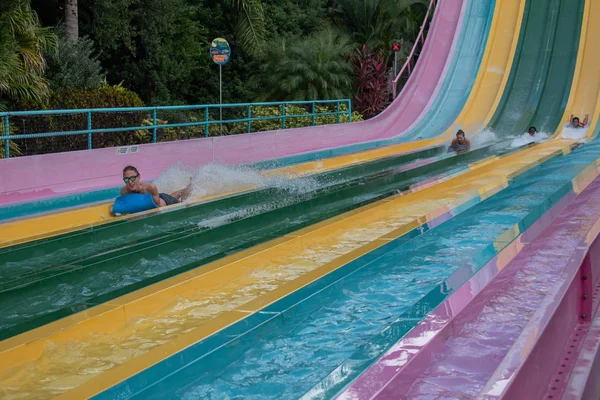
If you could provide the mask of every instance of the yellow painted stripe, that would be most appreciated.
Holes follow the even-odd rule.
[[[0,385],[36,396],[45,396],[73,388],[63,394],[63,398],[83,398],[91,396],[246,316],[418,226],[487,191],[496,192],[507,185],[508,177],[529,167],[539,159],[563,151],[571,142],[554,141],[499,158],[493,163],[480,163],[469,173],[407,195],[401,195],[352,212],[324,223],[243,252],[119,298],[83,313],[72,316],[0,343],[0,358],[4,361],[0,371]]]

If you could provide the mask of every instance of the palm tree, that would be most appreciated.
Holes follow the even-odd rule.
[[[277,40],[268,46],[264,56],[260,61],[259,71],[251,81],[255,86],[260,87],[263,94],[258,100],[308,100],[348,98],[352,92],[352,66],[347,60],[351,48],[349,38],[329,29],[305,38],[299,38],[296,42],[288,43],[283,40]]]
[[[348,31],[352,36],[353,40],[360,45],[367,45],[368,48],[374,51],[383,51],[386,56],[389,52],[391,42],[395,39],[398,32],[403,30],[406,19],[405,10],[415,3],[424,3],[426,0],[334,0],[334,5],[331,10],[334,20],[338,21],[339,25],[347,27]]]
[[[263,7],[260,0],[228,0],[235,11],[236,18],[235,25],[235,33],[237,38],[245,52],[254,55],[261,54],[265,37],[265,24]]]
[[[65,18],[66,32],[66,36],[69,41],[75,41],[79,38],[78,17],[78,0],[65,0]]]
[[[52,52],[57,48],[58,38],[50,29],[41,27],[36,13],[31,10],[28,0],[2,0],[0,7],[0,109],[6,109],[9,100],[16,101],[34,101],[41,102],[48,92],[47,82],[42,75],[46,66],[46,60],[43,52]]]

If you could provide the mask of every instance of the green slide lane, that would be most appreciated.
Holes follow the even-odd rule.
[[[576,62],[584,4],[584,0],[530,0],[526,5],[523,24],[510,77],[498,108],[489,125],[499,137],[522,134],[531,125],[537,126],[538,131],[554,132],[560,123],[569,95]]]

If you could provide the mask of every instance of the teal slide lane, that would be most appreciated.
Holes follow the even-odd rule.
[[[422,231],[416,230],[352,262],[242,321],[137,374],[95,397],[99,399],[119,398],[146,399],[238,398],[277,399],[298,398],[306,393],[312,398],[331,398],[363,371],[494,256],[552,207],[573,190],[572,179],[598,159],[600,139],[565,155],[555,157],[535,167],[512,180],[508,188],[481,202],[472,202],[457,211],[457,215],[436,226],[426,226]]]
[[[450,126],[463,107],[474,82],[483,57],[495,7],[495,0],[468,0],[458,42],[437,98],[422,118],[421,122],[403,136],[389,139],[374,141],[295,155],[274,160],[269,160],[246,165],[255,169],[269,169],[338,156],[423,138],[429,138],[437,136]],[[120,188],[116,187],[97,191],[58,197],[51,199],[0,207],[0,221],[15,218],[103,201],[111,200],[118,196]]]
[[[577,57],[584,5],[584,0],[561,1],[557,0],[531,0],[526,3],[524,18],[525,23],[520,35],[519,42],[508,83],[497,110],[489,125],[500,138],[510,135],[518,135],[527,131],[528,127],[533,125],[541,132],[554,133],[563,115],[570,92]]]
[[[387,144],[411,141],[418,139],[430,139],[438,136],[451,126],[458,116],[466,103],[476,79],[484,55],[495,8],[495,1],[481,1],[479,2],[470,2],[467,11],[468,28],[462,32],[458,47],[452,60],[451,66],[441,89],[432,106],[425,117],[420,120],[408,133],[400,137],[386,140]]]

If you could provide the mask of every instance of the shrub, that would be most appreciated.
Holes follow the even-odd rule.
[[[9,155],[12,157],[18,156],[22,155],[21,151],[18,145],[15,141],[9,141]],[[0,158],[4,158],[5,156],[5,141],[0,141]],[[4,118],[0,118],[0,136],[4,136],[5,135],[4,128]]]
[[[285,109],[285,115],[290,117],[286,118],[285,125],[285,129],[305,127],[312,125],[312,116],[302,117],[291,117],[295,115],[303,115],[311,113],[310,106],[287,105]],[[269,120],[256,121],[252,121],[251,128],[251,132],[256,132],[281,129],[282,125],[280,118],[274,118]],[[257,106],[253,106],[251,112],[251,117],[256,118],[281,117],[281,107]],[[338,121],[336,115],[315,116],[315,125],[321,125],[334,124]],[[237,134],[247,132],[247,123],[242,123],[229,129],[226,134]],[[327,106],[323,105],[315,105],[315,113],[324,113],[336,111],[333,105]],[[362,115],[354,110],[351,117],[354,122],[363,120]],[[340,117],[340,123],[347,123],[349,117],[343,113]],[[340,111],[347,111],[347,104],[340,104]]]
[[[370,118],[378,114],[384,110],[388,103],[389,96],[388,85],[389,68],[386,66],[383,55],[379,52],[372,52],[364,44],[361,49],[357,51],[353,61],[354,70],[357,78],[357,90],[354,99],[354,106],[365,118]]]
[[[82,37],[75,41],[71,41],[64,38],[60,39],[59,50],[56,54],[49,57],[49,67],[46,75],[50,83],[52,89],[58,90],[71,89],[90,89],[97,88],[101,86],[106,75],[103,71],[97,56],[94,53],[94,48],[93,41],[86,37]]]
[[[141,107],[143,103],[138,95],[120,86],[103,86],[95,89],[83,90],[63,90],[52,92],[48,103],[45,107],[41,107],[37,104],[24,104],[21,109],[76,109],[130,107]],[[11,122],[14,126],[10,133],[29,134],[47,132],[63,132],[88,129],[87,113],[81,113],[45,116],[35,116],[15,117],[11,118]],[[24,155],[40,154],[84,149],[88,149],[88,138],[86,134],[79,134],[20,140],[18,144]],[[146,112],[138,112],[102,113],[93,113],[92,118],[92,129],[141,126],[144,119],[148,118]],[[132,131],[130,132],[102,132],[93,134],[92,143],[94,148],[118,146],[127,144],[146,143],[151,141],[152,135],[149,131]]]
[[[347,60],[351,48],[348,37],[330,29],[325,29],[307,37],[294,38],[287,40],[280,38],[272,41],[266,49],[250,82],[252,86],[264,94],[257,98],[258,101],[297,100],[325,100],[349,97],[352,91],[352,66]]]

